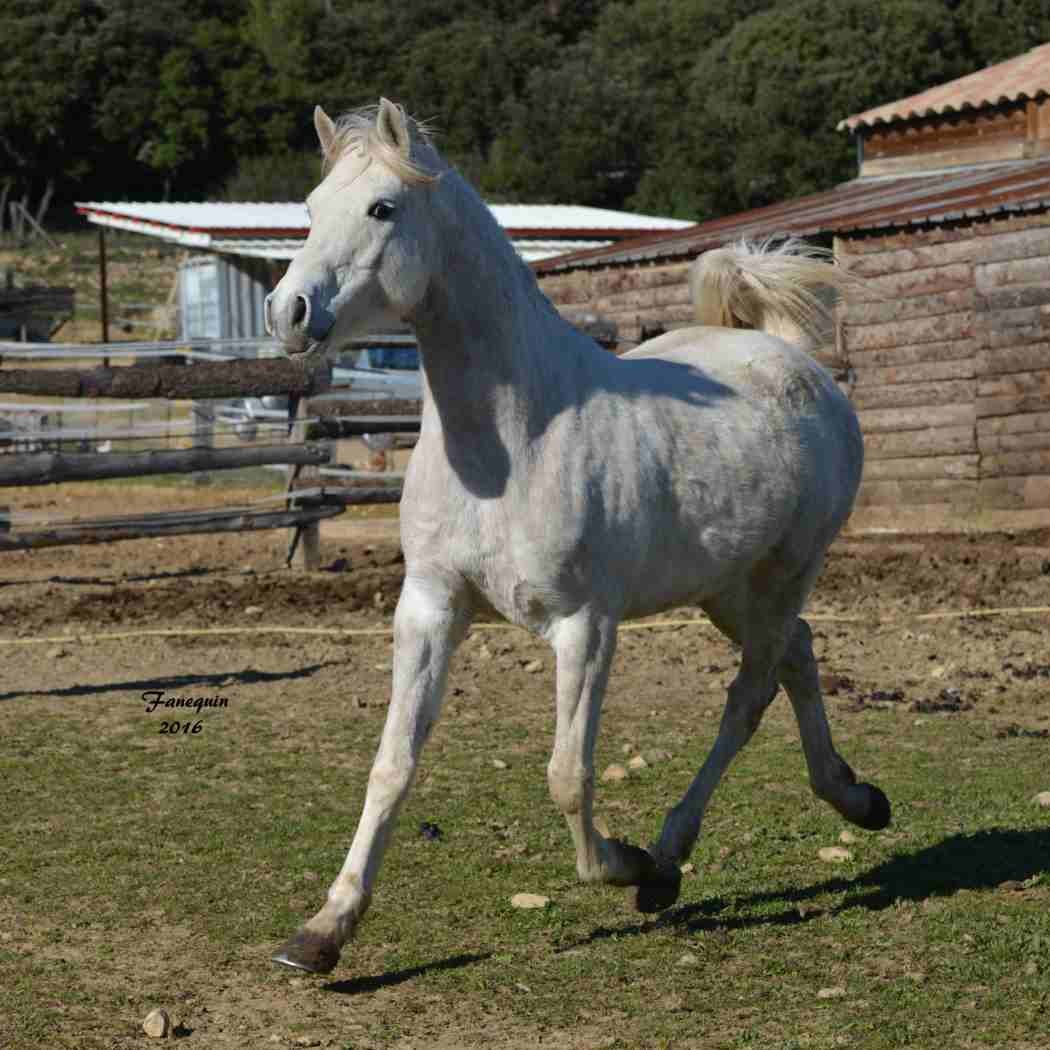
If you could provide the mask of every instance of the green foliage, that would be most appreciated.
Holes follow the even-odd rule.
[[[312,153],[291,152],[275,155],[249,156],[240,159],[236,170],[224,186],[222,195],[224,199],[232,201],[299,201],[304,199],[318,182],[320,174],[320,154],[316,151]]]
[[[334,114],[388,95],[437,126],[440,146],[491,199],[590,203],[702,219],[825,188],[854,173],[853,143],[834,127],[842,117],[1014,56],[1050,38],[1050,10],[1043,0],[507,0],[219,0],[49,0],[9,0],[0,9],[0,183],[35,198],[55,178],[58,203],[80,197],[139,198],[275,193],[299,195],[316,146],[309,114],[317,102]]]

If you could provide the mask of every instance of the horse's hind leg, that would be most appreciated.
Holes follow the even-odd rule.
[[[815,794],[830,804],[847,820],[869,830],[879,830],[889,825],[891,814],[890,805],[885,795],[879,788],[867,783],[857,784],[853,771],[834,749],[820,689],[817,663],[813,653],[811,631],[806,621],[800,618],[795,621],[795,630],[778,668],[778,677],[788,693],[798,722],[811,785]]]
[[[707,608],[713,620],[728,636],[744,644],[740,670],[728,689],[728,699],[715,743],[682,800],[667,813],[660,837],[650,850],[658,863],[678,865],[688,858],[699,835],[704,813],[714,791],[735,756],[750,740],[777,691],[776,668],[785,646],[783,636],[776,627],[770,628],[758,621],[746,629],[736,611],[727,605],[722,608],[713,605]],[[635,905],[642,912],[658,911],[671,906],[677,897],[677,890],[672,897],[662,885],[643,885],[637,891]]]

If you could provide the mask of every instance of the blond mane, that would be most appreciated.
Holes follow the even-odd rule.
[[[429,169],[428,161],[437,162],[437,154],[432,143],[432,132],[426,124],[409,116],[398,106],[409,130],[412,144],[410,154],[406,156],[380,136],[377,126],[379,106],[371,105],[346,113],[335,121],[336,135],[323,160],[322,174],[326,175],[347,152],[356,152],[367,158],[380,161],[406,183],[417,185],[433,182],[440,174]]]

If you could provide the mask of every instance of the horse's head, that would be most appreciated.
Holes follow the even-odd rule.
[[[337,344],[350,336],[407,320],[424,296],[437,252],[432,224],[425,221],[430,187],[436,182],[440,161],[424,132],[395,105],[383,98],[377,108],[345,116],[337,125],[317,106],[314,121],[324,154],[324,179],[306,199],[311,218],[310,235],[265,305],[267,328],[291,354]]]

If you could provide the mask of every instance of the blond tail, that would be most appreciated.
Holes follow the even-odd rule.
[[[839,296],[848,288],[860,286],[859,279],[835,265],[830,252],[810,246],[794,237],[774,244],[770,239],[760,243],[742,241],[703,253],[692,264],[689,277],[690,289],[699,324],[708,326],[757,329],[771,333],[794,343],[820,345],[830,341],[833,329],[833,308]]]

